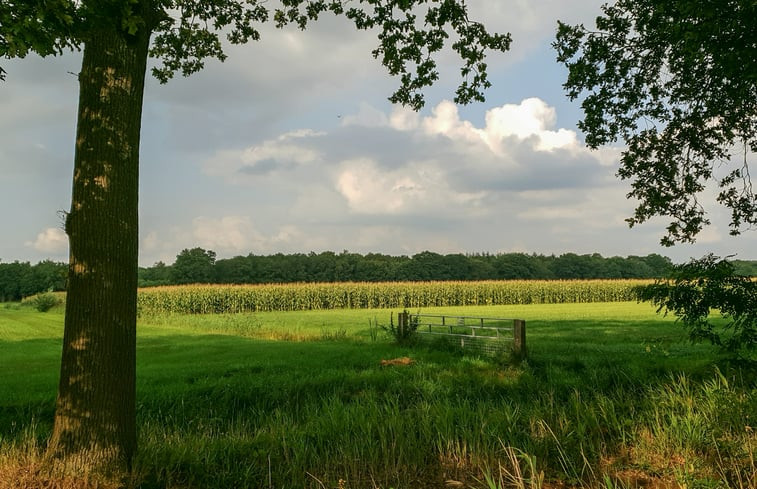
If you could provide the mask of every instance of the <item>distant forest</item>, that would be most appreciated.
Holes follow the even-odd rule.
[[[656,254],[644,256],[613,257],[605,258],[598,254],[583,254],[542,255],[519,253],[485,254],[451,254],[443,255],[428,251],[409,256],[394,256],[372,253],[364,255],[345,251],[341,253],[327,252],[303,254],[248,255],[225,259],[216,259],[216,253],[202,248],[184,249],[171,266],[158,261],[154,266],[139,268],[139,285],[143,287],[195,283],[239,284],[309,282],[356,282],[539,279],[575,279],[658,278],[666,275],[672,263],[669,258]],[[17,301],[40,292],[65,290],[67,269],[67,264],[46,260],[33,265],[28,262],[0,263],[0,301]],[[757,261],[732,260],[741,275],[757,276]]]
[[[41,292],[65,290],[67,272],[68,268],[67,264],[46,260],[33,265],[28,262],[0,263],[0,302],[13,301],[18,301],[24,298]]]
[[[139,269],[140,286],[198,283],[244,284],[251,283],[334,282],[434,281],[457,280],[564,279],[658,278],[666,275],[672,263],[669,258],[654,253],[643,257],[636,256],[603,258],[599,253],[582,255],[568,253],[557,256],[519,253],[487,254],[451,254],[443,255],[428,251],[409,256],[394,256],[372,253],[364,255],[345,251],[341,253],[328,252],[301,254],[250,255],[216,260],[215,252],[201,248],[183,249],[171,266],[158,262],[153,267]],[[741,273],[757,277],[757,261],[734,261]]]

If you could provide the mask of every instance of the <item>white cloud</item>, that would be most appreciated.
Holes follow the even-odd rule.
[[[63,230],[59,228],[48,228],[38,234],[34,242],[27,242],[27,246],[31,246],[36,250],[44,253],[61,254],[65,253],[68,248],[68,240],[67,236]]]
[[[484,142],[492,152],[498,155],[507,154],[509,137],[522,141],[530,141],[535,151],[551,151],[557,149],[580,150],[577,134],[573,131],[561,128],[553,131],[556,121],[556,113],[554,108],[549,106],[541,99],[533,97],[523,100],[519,105],[507,104],[487,110],[485,116],[486,126],[481,129],[477,128],[469,121],[461,120],[456,105],[449,101],[443,101],[433,109],[432,115],[423,119],[422,124],[425,132],[432,135],[441,134],[451,139],[471,143]],[[404,123],[400,113],[392,127],[414,129],[413,125]]]
[[[537,222],[589,218],[586,205],[608,210],[607,203],[588,202],[585,196],[616,182],[607,166],[578,142],[575,132],[556,127],[556,110],[537,97],[488,109],[483,128],[462,117],[456,105],[446,100],[438,104],[425,116],[395,106],[388,114],[364,104],[354,115],[346,114],[341,124],[326,131],[290,131],[239,150],[220,151],[205,163],[206,173],[222,176],[228,185],[243,182],[255,199],[255,226],[241,214],[219,219],[195,218],[191,239],[205,247],[237,253],[253,250],[280,250],[305,246],[344,249],[343,241],[363,243],[382,234],[370,232],[388,225],[409,226],[425,221],[434,228],[476,225],[491,226],[485,219],[505,220],[513,225],[526,219]],[[451,251],[460,239],[434,237],[434,250],[442,243]],[[602,225],[617,226],[615,214],[609,224],[607,214],[590,216]],[[339,243],[320,234],[339,226]],[[406,249],[403,245],[392,242],[392,249]],[[376,243],[374,249],[383,249],[387,243]],[[533,192],[526,198],[518,192]],[[477,244],[479,250],[492,249]]]
[[[389,119],[389,125],[394,129],[401,131],[408,131],[416,129],[420,122],[420,117],[418,113],[406,107],[396,106],[393,109]]]
[[[235,210],[220,218],[200,217],[191,221],[190,232],[175,240],[178,247],[201,246],[223,255],[329,250],[376,251],[411,254],[427,249],[442,253],[514,250],[545,253],[598,252],[608,255],[659,252],[657,226],[629,230],[624,219],[633,213],[633,202],[625,198],[626,185],[614,176],[620,148],[591,151],[579,142],[576,132],[558,126],[556,110],[538,98],[526,98],[518,103],[489,107],[480,127],[464,117],[453,103],[444,100],[423,115],[395,107],[383,112],[366,104],[326,131],[291,131],[250,144],[245,150],[218,152],[206,165],[206,170],[222,177],[226,185],[244,182],[249,199],[235,198]],[[638,239],[637,248],[629,248],[629,239]]]
[[[444,100],[432,109],[432,115],[423,119],[422,126],[426,134],[433,135],[443,135],[451,139],[460,140],[477,141],[480,137],[480,131],[473,126],[469,121],[462,121],[460,118],[457,105],[450,101]]]
[[[221,252],[242,252],[251,248],[262,239],[252,226],[251,219],[246,216],[227,216],[217,219],[200,216],[194,219],[192,223],[192,235],[196,243],[201,247]]]
[[[403,172],[385,173],[380,170],[374,162],[369,159],[358,159],[342,163],[344,168],[338,176],[337,188],[346,199],[350,208],[355,212],[364,213],[395,213],[403,211],[414,201],[421,201],[425,194],[424,184],[417,180],[419,175],[412,176],[403,174]]]
[[[355,125],[366,127],[383,127],[389,125],[389,119],[383,112],[364,102],[360,104],[359,111],[355,114],[350,114],[340,117],[344,126]]]
[[[418,135],[419,128],[425,136],[442,136],[458,143],[465,144],[467,151],[485,148],[495,156],[506,157],[512,153],[513,141],[530,146],[534,152],[551,152],[557,150],[564,150],[576,154],[580,153],[589,154],[588,150],[581,144],[575,131],[563,128],[555,128],[557,117],[555,109],[539,98],[532,97],[523,100],[518,104],[506,104],[488,109],[485,114],[485,125],[481,128],[476,127],[472,122],[461,118],[457,105],[448,100],[444,100],[431,109],[431,115],[422,118],[416,113],[404,108],[394,108],[388,118],[381,113],[362,108],[359,116],[349,119],[351,123],[371,127],[386,126],[398,131],[409,132]],[[606,148],[601,153],[593,154],[592,159],[599,158],[608,165],[617,163],[618,152],[616,148]]]
[[[448,214],[454,213],[453,207],[474,205],[485,196],[487,192],[461,192],[449,186],[444,169],[435,162],[409,162],[400,169],[392,171],[382,170],[373,160],[363,158],[343,162],[336,184],[339,191],[346,199],[350,209],[354,212],[362,214],[408,214],[412,215],[444,212]]]
[[[151,231],[142,241],[141,251],[147,256],[170,263],[181,249],[196,247],[214,251],[221,257],[247,254],[251,252],[258,253],[275,253],[283,250],[297,250],[300,243],[316,244],[317,240],[311,239],[296,226],[291,224],[283,224],[266,233],[257,228],[250,216],[238,215],[230,215],[216,218],[201,216],[195,218],[184,228],[178,225],[165,232]]]
[[[240,156],[241,162],[245,165],[241,168],[253,168],[262,161],[272,161],[279,165],[299,165],[313,163],[319,159],[318,153],[307,148],[300,147],[290,141],[304,138],[317,136],[323,134],[308,130],[284,134],[275,140],[265,142],[261,145],[248,148],[243,151]]]
[[[538,98],[529,98],[522,101],[519,105],[508,104],[486,111],[486,127],[484,131],[484,138],[492,150],[498,153],[504,152],[503,141],[511,135],[524,140],[534,137],[536,141],[534,149],[538,151],[548,151],[560,148],[577,149],[578,145],[577,135],[574,131],[563,129],[553,130],[557,117],[554,109]]]
[[[158,237],[158,233],[154,231],[150,231],[146,237],[142,239],[142,243],[140,247],[143,251],[152,252],[160,248],[160,241]]]
[[[326,133],[306,129],[302,129],[285,133],[274,139],[267,140],[241,150],[221,150],[205,162],[204,169],[207,174],[215,176],[223,176],[234,181],[249,176],[255,177],[283,171],[292,171],[301,166],[321,162],[321,156],[320,152],[304,145],[311,139],[326,135]]]
[[[215,251],[219,258],[240,255],[246,255],[251,252],[264,254],[280,252],[282,249],[295,250],[299,249],[295,246],[300,240],[305,241],[305,236],[295,225],[282,225],[268,233],[263,233],[255,226],[250,216],[230,215],[216,218],[201,216],[194,218],[184,226],[178,225],[163,231],[151,231],[142,240],[140,248],[141,264],[151,264],[158,260],[171,264],[180,250],[196,247]]]

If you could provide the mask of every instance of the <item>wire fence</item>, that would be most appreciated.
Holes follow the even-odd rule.
[[[520,319],[473,316],[462,316],[401,313],[399,317],[400,325],[411,325],[421,339],[437,339],[449,344],[458,345],[462,348],[477,351],[484,354],[493,355],[504,352],[512,351],[513,355],[519,358],[525,358],[526,354],[525,341],[525,320]]]

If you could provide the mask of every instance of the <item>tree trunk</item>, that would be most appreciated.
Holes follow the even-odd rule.
[[[70,253],[61,372],[52,437],[48,446],[47,459],[68,472],[85,473],[117,473],[129,469],[136,447],[136,302],[138,259],[138,178],[140,129],[149,32],[139,32],[135,37],[124,33],[121,26],[99,24],[86,37],[81,71],[79,75],[80,93],[71,208],[66,220],[66,231],[69,237]]]

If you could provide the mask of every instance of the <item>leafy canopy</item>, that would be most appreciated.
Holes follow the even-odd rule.
[[[456,92],[455,102],[462,103],[483,100],[483,91],[490,86],[487,76],[486,51],[507,51],[512,40],[509,34],[490,34],[482,24],[469,20],[465,0],[281,0],[275,7],[267,0],[9,0],[0,2],[0,58],[24,57],[31,51],[43,56],[59,54],[68,49],[79,49],[87,40],[89,34],[105,23],[114,25],[130,37],[145,29],[154,34],[149,54],[160,62],[152,71],[157,79],[165,83],[178,72],[186,76],[202,69],[207,58],[225,59],[222,38],[235,45],[261,39],[258,25],[270,21],[280,28],[292,23],[303,30],[325,12],[344,16],[360,30],[378,30],[378,45],[373,52],[391,74],[400,78],[400,86],[389,99],[418,109],[424,105],[422,90],[438,79],[438,70],[433,55],[442,50],[452,34],[451,47],[462,60],[461,74],[463,79]],[[0,80],[6,74],[0,67]]]
[[[173,282],[179,284],[202,283],[208,283],[212,281],[213,275],[213,268],[216,258],[216,253],[211,250],[207,250],[197,247],[192,249],[184,249],[177,255],[176,260],[171,269],[170,274]]]
[[[671,221],[661,242],[669,246],[679,242],[691,242],[709,221],[700,199],[708,183],[714,180],[718,188],[717,201],[730,210],[730,233],[735,236],[757,224],[757,203],[750,179],[749,161],[757,149],[757,2],[752,0],[619,0],[602,7],[603,14],[596,19],[596,30],[559,23],[555,46],[558,60],[570,70],[564,87],[571,99],[582,97],[583,119],[579,124],[589,146],[594,148],[622,139],[627,146],[622,156],[619,177],[632,181],[629,197],[638,201],[634,215],[626,220],[632,227],[656,216],[668,216]]]
[[[748,277],[736,273],[734,265],[727,260],[710,254],[698,260],[694,260],[674,267],[670,278],[658,280],[653,284],[636,289],[638,298],[643,301],[649,301],[658,306],[658,311],[672,311],[688,331],[690,339],[695,342],[706,340],[731,352],[750,352],[757,349],[757,283]],[[726,321],[725,324],[711,322],[709,316],[712,310],[717,310]]]

